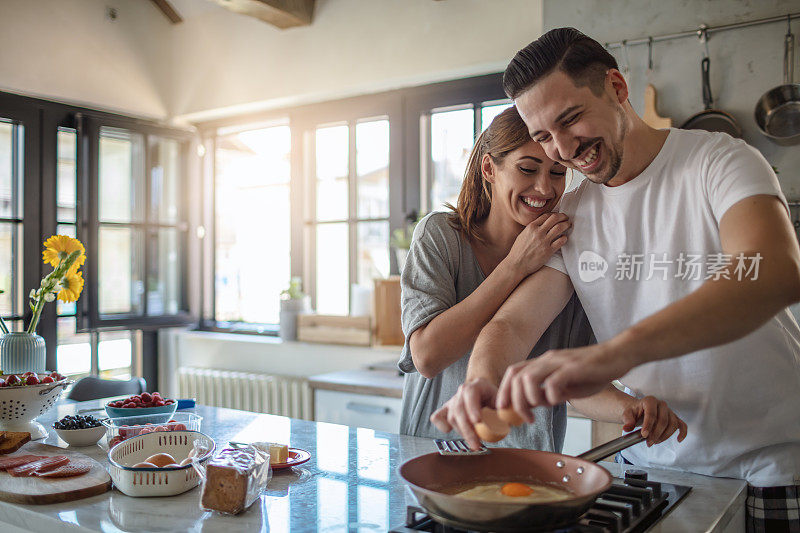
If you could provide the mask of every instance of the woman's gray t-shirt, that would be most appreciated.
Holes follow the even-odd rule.
[[[430,416],[457,392],[457,387],[465,381],[470,351],[431,380],[416,372],[408,342],[412,333],[464,299],[476,289],[485,278],[468,240],[448,223],[448,213],[436,212],[425,217],[416,227],[401,278],[402,328],[406,339],[398,366],[405,374],[400,430],[404,434],[432,438],[453,438],[452,434],[443,434],[430,421]],[[561,404],[552,408],[540,407],[535,409],[535,424],[514,427],[508,437],[493,445],[500,446],[561,452],[566,426],[566,406]],[[577,296],[573,294],[566,306],[542,336],[527,358],[536,357],[551,349],[585,346],[596,342],[587,318]],[[531,312],[536,312],[536,304],[532,301]]]

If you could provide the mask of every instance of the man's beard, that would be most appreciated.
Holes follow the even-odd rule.
[[[617,141],[610,145],[603,141],[603,146],[607,147],[609,159],[606,165],[607,170],[597,174],[592,174],[586,175],[587,179],[597,184],[606,184],[617,175],[622,165],[624,152],[624,142],[627,132],[627,126],[624,115],[620,111],[619,115],[620,123],[620,130]]]

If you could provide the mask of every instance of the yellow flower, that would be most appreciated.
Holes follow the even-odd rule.
[[[43,262],[52,266],[57,267],[61,261],[65,259],[73,252],[77,250],[81,252],[80,256],[76,259],[72,270],[78,270],[76,269],[85,263],[85,249],[82,243],[78,240],[65,235],[54,235],[44,242],[45,249],[42,253]]]
[[[60,301],[67,303],[76,301],[79,297],[82,291],[84,285],[84,281],[82,272],[74,272],[70,271],[64,276],[60,282],[61,287],[62,287],[57,296]]]

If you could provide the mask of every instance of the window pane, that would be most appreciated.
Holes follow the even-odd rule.
[[[16,218],[22,216],[22,196],[21,191],[22,183],[21,179],[22,173],[24,126],[6,122],[0,117],[0,217]],[[15,138],[19,141],[15,150]]]
[[[125,380],[130,379],[131,375],[132,355],[132,331],[114,331],[116,332],[99,333],[98,354],[98,362],[99,376],[103,379],[118,379]]]
[[[58,318],[57,323],[57,336],[58,344],[56,352],[57,360],[57,371],[66,376],[78,378],[91,374],[91,355],[90,334],[86,333],[75,334],[76,326],[76,318]]]
[[[389,120],[376,121],[359,123],[356,128],[358,214],[358,218],[380,218],[389,217]]]
[[[242,132],[217,139],[216,198],[216,267],[215,292],[216,320],[274,324],[279,322],[280,292],[288,286],[290,275],[290,215],[289,196],[291,135],[288,125]]]
[[[56,299],[57,313],[59,316],[68,315],[75,315],[77,310],[77,302],[64,303]],[[57,227],[57,233],[60,235],[67,235],[74,238],[76,237],[76,226],[71,224],[59,224]]]
[[[105,127],[101,128],[99,146],[99,217],[101,221],[114,222],[123,222],[140,221],[142,217],[143,159],[143,140],[141,135],[122,130]]]
[[[99,263],[98,296],[100,314],[126,313],[135,314],[141,314],[141,303],[142,284],[137,251],[142,250],[139,235],[129,228],[101,226],[99,230],[99,243],[98,247]]]
[[[20,248],[21,238],[21,224],[0,222],[0,289],[6,292],[0,295],[0,316],[6,316],[18,314],[22,316],[23,310],[21,304],[21,252]]]
[[[485,130],[491,123],[493,119],[503,111],[513,105],[510,103],[502,103],[500,104],[484,105],[481,109],[481,131]]]
[[[76,223],[77,179],[77,136],[75,131],[59,129],[57,136],[57,149],[58,153],[57,172],[57,221]]]
[[[431,205],[432,210],[441,209],[445,202],[455,205],[459,194],[468,158],[473,145],[473,124],[474,116],[472,108],[458,110],[439,112],[431,114],[431,156],[432,160]]]
[[[153,263],[149,271],[147,293],[147,311],[149,315],[177,314],[180,306],[181,283],[180,274],[180,255],[181,247],[179,229],[158,229],[157,239],[150,239],[150,259]]]
[[[358,283],[371,286],[373,278],[388,278],[390,265],[389,253],[389,222],[384,222],[363,222],[358,224]]]
[[[337,126],[316,129],[316,175],[317,179],[316,200],[316,219],[321,221],[336,220],[344,220],[348,218],[349,132],[348,125]]]
[[[181,174],[181,144],[175,139],[157,139],[153,153],[154,161],[151,179],[152,219],[164,224],[173,224],[179,222],[179,190]]]
[[[316,227],[316,247],[317,251],[316,264],[316,310],[318,314],[339,315],[347,315],[349,311],[349,281],[348,264],[349,260],[348,227],[347,223],[336,223],[332,224],[321,224]]]

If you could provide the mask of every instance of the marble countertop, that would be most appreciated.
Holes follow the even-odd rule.
[[[270,441],[286,443],[310,451],[313,458],[307,463],[288,471],[276,471],[265,494],[246,512],[237,516],[221,516],[199,510],[200,489],[196,488],[181,495],[163,498],[131,498],[114,489],[102,495],[66,503],[38,506],[0,503],[0,523],[10,524],[22,530],[52,533],[83,531],[171,531],[211,532],[252,531],[386,531],[403,523],[407,505],[417,503],[397,473],[398,466],[408,459],[435,450],[431,440],[331,424],[310,422],[228,409],[199,406],[194,411],[203,417],[201,431],[213,437],[219,447],[230,441]],[[723,531],[732,517],[744,504],[746,485],[741,480],[720,479],[666,470],[644,469],[650,471],[650,479],[694,486],[686,498],[652,530],[657,532],[706,531]],[[100,400],[80,403],[62,403],[39,419],[46,426],[64,415],[76,413],[78,409],[101,406]],[[107,464],[105,443],[76,450]],[[64,443],[52,431],[46,443],[64,447]],[[614,475],[620,475],[621,465],[602,463]]]

